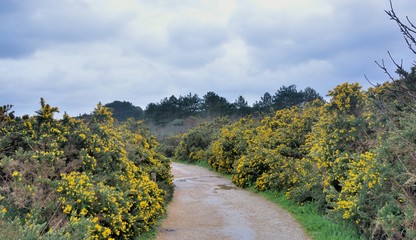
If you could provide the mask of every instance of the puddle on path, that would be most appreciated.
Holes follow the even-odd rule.
[[[216,190],[232,190],[237,189],[237,187],[229,185],[223,184],[217,185],[217,188],[213,189]]]
[[[166,228],[160,228],[159,231],[162,232],[174,232],[175,230],[176,229]]]
[[[213,178],[217,178],[222,179],[223,177],[216,175],[212,175],[207,177]]]
[[[195,177],[189,177],[187,178],[178,178],[173,180],[173,182],[187,182],[189,180],[195,180],[199,178]]]

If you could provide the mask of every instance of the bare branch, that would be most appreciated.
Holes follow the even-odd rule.
[[[411,26],[412,28],[416,29],[416,27],[410,20],[408,16],[406,16],[406,18],[408,22]],[[415,33],[416,33],[416,31],[414,30],[410,30]]]
[[[375,62],[384,72],[392,81],[395,81],[395,79],[390,73],[386,66],[385,67],[384,59],[382,59],[380,64],[378,61],[375,61]]]
[[[365,74],[364,75],[364,76],[367,81],[371,86],[376,87],[379,85],[377,84],[373,84]]]
[[[415,54],[416,54],[416,39],[414,35],[412,34],[416,34],[416,27],[412,22],[408,16],[406,16],[406,19],[410,27],[403,23],[400,19],[396,14],[393,7],[392,1],[390,0],[390,9],[389,11],[385,11],[391,19],[395,21],[399,27],[399,28],[402,33],[407,44],[409,49]]]

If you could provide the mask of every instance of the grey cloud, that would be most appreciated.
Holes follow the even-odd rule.
[[[224,55],[225,51],[223,45],[229,38],[227,31],[222,27],[212,24],[204,24],[197,21],[189,22],[177,22],[169,24],[166,30],[166,39],[164,36],[151,33],[145,33],[138,37],[133,45],[135,50],[151,61],[157,63],[163,63],[173,67],[189,69],[194,68],[199,68],[216,60]]]
[[[181,49],[172,49],[169,54],[165,56],[165,59],[171,66],[176,67],[188,69],[197,69],[206,65],[212,62],[221,57],[225,53],[224,49],[216,48],[218,49],[210,49],[208,50],[204,49],[200,49],[192,51],[188,51]]]
[[[337,56],[340,52],[358,48],[365,49],[379,49],[380,46],[385,46],[391,39],[392,29],[378,26],[382,20],[387,18],[382,9],[374,8],[374,3],[359,3],[355,1],[351,2],[341,1],[341,3],[337,2],[333,2],[333,12],[320,15],[313,15],[300,19],[293,15],[287,12],[264,12],[263,14],[248,12],[237,13],[231,22],[231,26],[234,30],[246,43],[250,50],[250,55],[259,67],[267,69],[274,69],[299,64],[305,61],[313,59],[329,59]]]
[[[44,97],[47,102],[73,115],[92,111],[96,103],[117,100],[127,100],[144,108],[149,102],[157,102],[164,97],[174,94],[178,96],[193,92],[202,96],[209,91],[213,91],[233,101],[240,94],[252,102],[259,99],[266,91],[272,93],[283,85],[296,84],[300,90],[309,85],[324,95],[338,83],[358,81],[365,86],[364,73],[376,81],[387,79],[373,61],[389,57],[386,53],[389,49],[398,60],[413,61],[414,57],[408,51],[396,25],[388,19],[383,10],[388,7],[388,1],[372,0],[318,0],[312,2],[320,4],[331,4],[327,11],[304,15],[288,11],[262,10],[241,4],[254,1],[234,1],[238,8],[233,16],[222,16],[221,21],[209,18],[209,14],[200,19],[195,13],[207,11],[201,1],[194,0],[154,1],[147,0],[133,1],[134,20],[115,9],[110,18],[89,4],[100,4],[99,1],[69,0],[45,0],[31,1],[2,0],[0,10],[0,104],[14,104],[17,114],[32,114],[39,108],[39,98]],[[402,16],[416,16],[413,0],[397,1],[397,12]],[[221,7],[221,0],[209,2],[214,7]],[[150,12],[140,17],[142,9]],[[229,25],[223,26],[224,22],[228,18]],[[299,12],[308,10],[300,6]]]
[[[222,56],[226,52],[221,48],[228,38],[227,32],[221,27],[213,25],[196,23],[182,22],[182,23],[170,26],[168,30],[169,35],[168,40],[168,45],[167,47],[169,52],[167,60],[174,65],[189,68],[202,66]]]
[[[168,29],[169,33],[169,40],[172,46],[183,50],[190,51],[202,49],[208,49],[215,48],[219,46],[224,43],[227,39],[227,34],[225,29],[219,27],[214,25],[204,24],[186,23],[185,22],[172,26]]]
[[[162,56],[167,54],[166,50],[166,44],[164,40],[162,37],[155,34],[151,34],[147,33],[149,34],[144,34],[136,39],[130,50],[127,46],[125,52],[137,52],[145,57],[152,59],[156,59],[162,57]]]
[[[51,44],[68,43],[75,43],[99,40],[100,41],[114,37],[121,28],[125,17],[121,17],[117,19],[112,18],[108,18],[92,11],[91,8],[82,1],[61,1],[43,0],[39,1],[26,1],[20,4],[16,4],[17,1],[5,1],[5,10],[0,11],[0,35],[3,36],[0,41],[0,58],[14,58],[24,56]]]

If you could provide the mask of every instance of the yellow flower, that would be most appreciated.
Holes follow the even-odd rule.
[[[143,208],[147,207],[148,205],[145,201],[141,201],[140,203],[140,207]]]
[[[111,230],[109,228],[105,227],[104,232],[103,230],[102,234],[104,238],[108,237],[111,233]]]
[[[96,224],[95,227],[95,229],[98,229],[96,230],[101,231],[102,228],[103,227],[98,224]]]
[[[80,133],[82,134],[79,134],[79,137],[83,139],[83,140],[86,139],[86,135],[84,133]]]
[[[3,208],[2,211],[3,213],[7,213],[7,209],[5,208]]]
[[[12,174],[13,177],[17,177],[19,174],[19,172],[18,171],[14,171]]]
[[[85,216],[88,212],[86,208],[82,208],[80,212],[80,214],[81,216]]]
[[[72,206],[71,205],[67,205],[64,209],[63,212],[67,214],[70,214],[72,209]]]

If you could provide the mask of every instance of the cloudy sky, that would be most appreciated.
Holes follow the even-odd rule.
[[[387,80],[386,75],[375,65],[374,60],[388,59],[387,50],[408,67],[414,60],[395,24],[383,11],[390,8],[387,0],[160,0],[0,0],[0,105],[13,104],[16,114],[33,114],[39,107],[39,100],[42,96],[50,104],[72,115],[91,112],[98,102],[107,103],[117,100],[125,100],[143,108],[150,102],[159,102],[162,98],[172,95],[184,95],[190,92],[203,96],[207,91],[213,91],[233,102],[241,94],[251,104],[262,96],[266,91],[272,94],[281,86],[295,84],[299,90],[309,86],[323,95],[342,82],[360,82],[365,88],[369,86],[364,77],[364,73],[375,83]],[[415,0],[394,0],[395,9],[399,16],[416,16]]]

